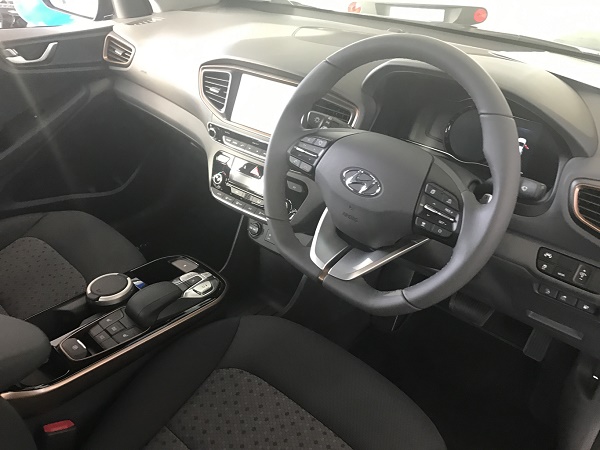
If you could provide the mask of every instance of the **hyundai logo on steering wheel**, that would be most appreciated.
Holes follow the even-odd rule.
[[[345,186],[352,192],[361,196],[376,196],[381,192],[382,188],[380,181],[372,174],[368,171],[360,168],[348,168],[342,172],[341,178]]]

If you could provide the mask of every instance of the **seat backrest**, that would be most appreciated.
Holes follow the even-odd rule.
[[[0,397],[0,445],[3,449],[28,450],[36,450],[36,445],[31,434],[20,416],[8,402]]]

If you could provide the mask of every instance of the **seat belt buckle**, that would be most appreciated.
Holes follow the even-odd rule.
[[[72,450],[76,448],[77,428],[72,420],[63,420],[62,421],[54,422],[43,426],[44,433],[42,447],[45,450]]]

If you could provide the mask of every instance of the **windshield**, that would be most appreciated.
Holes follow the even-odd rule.
[[[347,13],[382,16],[400,20],[413,20],[434,23],[441,23],[474,31],[478,30],[535,38],[554,43],[566,44],[587,52],[600,53],[600,0],[442,0],[433,2],[420,0],[401,1],[395,0],[356,1],[344,0],[275,0],[279,3],[288,3]]]

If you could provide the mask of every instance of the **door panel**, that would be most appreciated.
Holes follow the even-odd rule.
[[[140,192],[148,192],[147,185],[153,171],[165,164],[157,153],[146,151],[156,145],[156,137],[146,130],[144,119],[114,97],[112,93],[111,73],[101,56],[105,37],[112,27],[96,27],[91,30],[66,32],[59,27],[48,29],[28,29],[0,30],[2,56],[0,62],[0,217],[45,210],[66,209],[80,209],[110,220],[110,213],[118,210],[131,213],[131,204],[141,207]],[[45,61],[32,64],[13,64],[5,56],[21,55],[24,60],[37,60],[52,43],[56,43],[54,51]]]

